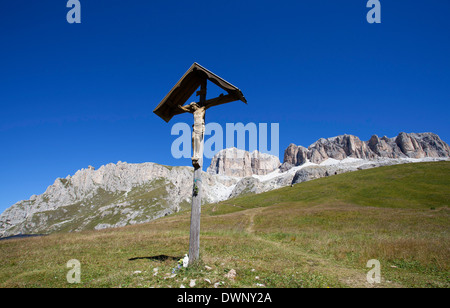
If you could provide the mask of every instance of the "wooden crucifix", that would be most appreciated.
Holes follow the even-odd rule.
[[[193,114],[194,120],[192,139],[193,154],[192,157],[192,164],[194,168],[194,177],[193,184],[189,250],[189,265],[194,264],[199,258],[200,244],[200,225],[202,186],[203,150],[205,127],[205,118],[206,110],[212,107],[240,100],[247,104],[246,99],[239,89],[213,73],[196,63],[194,63],[156,108],[153,112],[168,122],[176,115],[188,112]],[[207,86],[208,80],[227,92],[227,96],[222,94],[217,98],[206,100]],[[184,106],[186,102],[195,92],[199,88],[201,89],[196,93],[199,98],[199,102],[194,102]]]

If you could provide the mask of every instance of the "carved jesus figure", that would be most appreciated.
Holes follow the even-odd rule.
[[[192,163],[195,168],[200,168],[200,160],[204,154],[202,149],[205,130],[205,114],[207,109],[211,107],[227,103],[233,100],[230,96],[226,96],[220,95],[218,98],[207,101],[204,106],[194,102],[188,105],[184,106],[177,106],[184,112],[192,113],[194,117],[194,121],[192,139],[193,154],[192,159]]]
[[[205,113],[207,108],[206,106],[202,107],[194,102],[186,106],[178,106],[182,111],[192,113],[194,117],[194,121],[192,137],[192,144],[193,150],[192,163],[195,168],[199,168],[200,166],[199,162],[201,158],[202,154],[201,147],[202,147],[205,129]]]

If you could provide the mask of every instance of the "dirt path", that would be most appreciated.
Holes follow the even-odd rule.
[[[254,221],[256,216],[262,214],[262,213],[264,210],[264,208],[258,208],[250,210],[249,211],[249,223],[246,229],[246,232],[253,234],[255,231],[255,221]]]
[[[366,277],[368,270],[351,268],[335,261],[318,255],[305,252],[300,246],[294,247],[285,245],[279,242],[270,240],[261,236],[255,235],[255,220],[258,215],[264,215],[263,212],[266,208],[254,208],[256,209],[247,210],[248,224],[246,232],[252,235],[255,241],[263,242],[267,245],[274,246],[278,249],[283,250],[295,255],[300,259],[305,261],[308,270],[312,271],[316,271],[325,275],[331,275],[337,277],[340,282],[352,288],[376,288],[380,287],[395,288],[402,287],[401,285],[383,280],[381,284],[369,284]]]

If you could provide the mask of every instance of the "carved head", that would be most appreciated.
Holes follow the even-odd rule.
[[[191,103],[190,104],[190,105],[194,110],[195,111],[201,107],[197,104],[198,103],[193,102]]]

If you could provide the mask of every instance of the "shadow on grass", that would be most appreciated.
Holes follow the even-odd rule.
[[[0,238],[0,240],[20,239],[25,238],[35,237],[39,237],[48,236],[45,234],[18,234],[20,235],[15,235],[7,237]]]
[[[179,260],[183,258],[181,257],[176,257],[164,255],[156,255],[158,256],[140,257],[136,257],[128,259],[130,261],[141,260],[145,259],[148,260],[157,261],[161,261],[163,262],[169,260],[173,261],[174,260]]]

